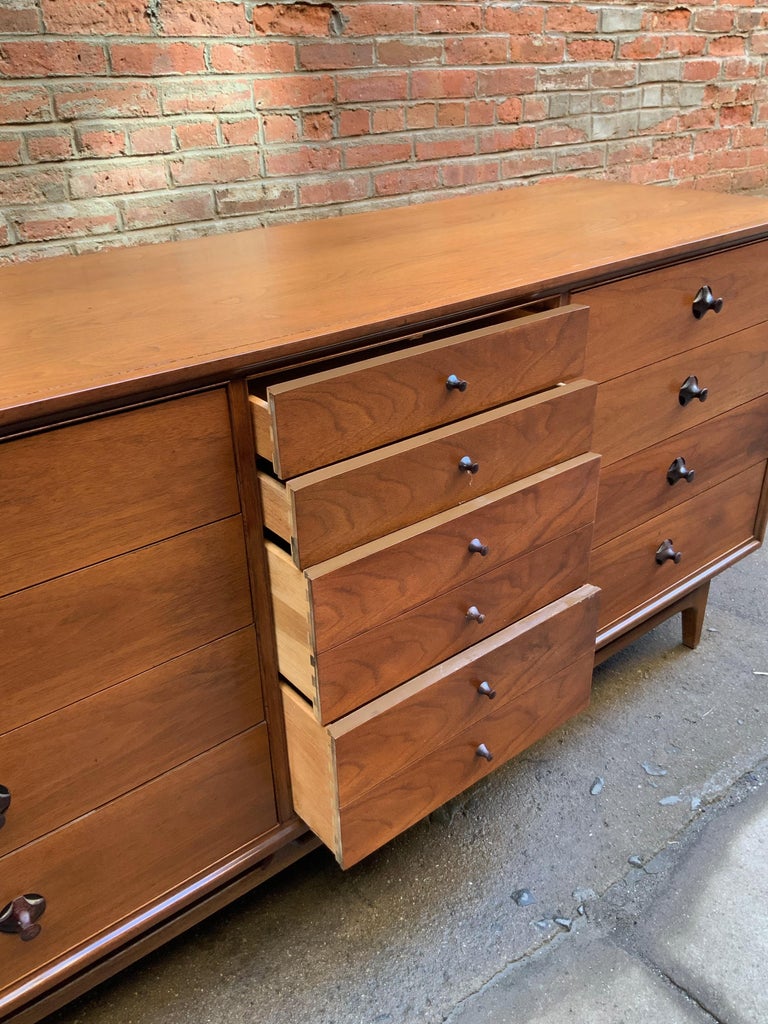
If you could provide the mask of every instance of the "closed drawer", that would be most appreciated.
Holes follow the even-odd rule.
[[[595,418],[594,449],[601,453],[604,467],[665,438],[670,437],[768,392],[768,328],[760,325],[673,357],[624,378],[615,379],[599,386]],[[705,401],[695,398],[681,405],[681,389],[690,377],[695,377],[699,387],[707,391]]]
[[[575,297],[590,307],[590,326],[584,375],[601,382],[756,324],[768,319],[768,294],[764,285],[764,269],[768,262],[768,241],[682,263],[577,293]],[[715,298],[724,298],[720,313],[707,312],[699,320],[693,315],[692,304],[700,288],[709,285]]]
[[[295,563],[302,569],[499,488],[590,450],[596,386],[581,380],[476,416],[470,419],[294,479],[284,486],[264,477],[263,481],[266,526],[291,543]],[[471,468],[463,469],[465,458]]]
[[[24,943],[17,935],[0,934],[3,968],[0,1013],[4,1008],[3,992],[30,973],[53,962],[126,918],[182,887],[272,827],[276,822],[266,726],[258,726],[64,827],[0,859],[0,908],[24,893],[42,894],[47,904],[38,937]]]
[[[350,866],[564,721],[587,703],[590,691],[598,594],[594,587],[583,587],[502,631],[327,728],[318,725],[305,701],[286,686],[284,697],[293,792],[298,813],[334,852],[344,867]],[[477,755],[479,744],[485,744],[493,761]]]
[[[5,735],[0,746],[0,782],[9,790],[12,800],[0,838],[1,856],[144,783],[261,721],[263,714],[254,632],[249,627],[76,703]]]
[[[583,362],[588,312],[585,307],[572,306],[530,314],[515,320],[479,329],[267,387],[265,397],[254,396],[251,401],[259,453],[273,462],[276,475],[283,480],[494,407],[578,376]]]
[[[0,478],[3,487],[0,508],[0,596],[239,512],[239,502],[225,393],[219,391],[196,395],[85,422],[0,444]]]
[[[705,489],[721,482],[758,462],[768,459],[768,397],[764,396],[698,425],[605,468],[601,474],[595,526],[594,545],[598,546],[639,524],[695,496]]]
[[[0,732],[8,731],[250,624],[252,616],[247,566],[241,518],[236,516],[30,588],[0,599],[0,677],[3,681],[3,713]]]
[[[757,510],[764,476],[765,464],[758,464],[634,529],[596,548],[592,555],[590,578],[602,590],[600,620],[601,629],[632,611],[657,598],[729,551],[754,539]],[[680,554],[679,564],[669,559],[658,565],[656,557],[659,547],[669,539],[672,550]]]

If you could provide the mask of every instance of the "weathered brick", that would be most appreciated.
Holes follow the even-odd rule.
[[[102,0],[40,0],[45,29],[49,33],[65,35],[121,35],[126,36],[147,35],[151,33],[151,23],[147,13],[147,3],[142,0],[111,0],[107,3]]]
[[[683,72],[684,81],[709,81],[718,77],[720,65],[716,60],[708,59],[710,60],[700,60],[688,62],[684,65]]]
[[[744,54],[745,40],[739,36],[721,36],[711,40],[708,47],[708,52],[710,56],[738,56]]]
[[[40,33],[42,26],[40,12],[34,0],[14,0],[9,5],[7,1],[0,8],[0,34],[31,34]]]
[[[176,147],[180,150],[185,150],[213,148],[217,145],[217,122],[213,119],[207,120],[181,121],[173,121],[173,129]]]
[[[637,31],[642,27],[645,10],[644,5],[632,6],[605,6],[600,12],[600,27],[602,34],[606,35],[627,32]]]
[[[512,97],[498,104],[496,110],[498,121],[503,124],[516,123],[520,122],[523,116],[523,101],[518,97]]]
[[[312,71],[335,69],[369,67],[373,65],[374,58],[373,44],[368,42],[356,43],[341,41],[333,41],[322,43],[302,43],[299,47],[299,67]]]
[[[92,82],[83,81],[75,85],[57,84],[52,92],[56,113],[61,120],[77,120],[93,118],[150,116],[161,113],[156,84],[148,82],[121,82],[96,80]]]
[[[686,32],[691,27],[692,15],[691,9],[680,5],[666,10],[648,10],[643,14],[642,26],[647,32],[680,33]]]
[[[645,60],[657,58],[662,52],[665,40],[662,36],[643,35],[621,44],[619,52],[619,58],[629,60]]]
[[[481,131],[479,139],[479,153],[502,152],[507,150],[526,149],[533,148],[536,142],[536,129],[531,126],[522,126],[514,128],[496,128],[487,132]]]
[[[341,154],[339,150],[321,146],[296,145],[280,151],[274,151],[266,155],[265,161],[267,174],[277,176],[288,176],[339,169],[341,165]]]
[[[459,4],[435,3],[421,4],[417,9],[417,27],[420,32],[431,34],[448,34],[479,31],[482,25],[482,8],[480,4],[465,3]]]
[[[498,158],[471,161],[451,160],[441,166],[441,179],[444,186],[449,187],[459,187],[491,183],[500,180],[500,166]]]
[[[82,166],[74,167],[69,171],[71,195],[75,198],[87,198],[163,189],[167,186],[166,170],[164,161],[142,162],[127,160],[123,162],[113,162],[107,167],[98,167]]]
[[[465,101],[453,101],[449,102],[438,103],[437,108],[437,112],[436,123],[438,127],[450,127],[463,126],[466,124],[468,115],[467,105]],[[493,119],[488,123],[493,123]]]
[[[441,44],[436,42],[423,42],[395,40],[377,43],[377,65],[401,67],[409,67],[416,64],[437,63],[441,60],[443,53],[443,48]]]
[[[511,36],[509,43],[509,60],[514,63],[548,64],[557,63],[563,60],[565,51],[565,42],[563,38],[555,36],[535,36]]]
[[[580,62],[613,60],[615,53],[615,45],[613,40],[605,39],[573,39],[567,45],[567,55],[569,59]]]
[[[203,45],[196,43],[159,41],[139,43],[111,43],[110,48],[110,56],[113,73],[117,75],[155,76],[204,72],[206,65]]]
[[[44,122],[52,119],[51,101],[47,89],[42,86],[33,86],[4,85],[0,84],[0,124],[20,124],[32,122]]]
[[[482,100],[470,100],[467,105],[467,117],[469,125],[478,126],[485,126],[492,125],[494,121],[496,105],[493,100],[480,99]]]
[[[421,166],[405,167],[394,170],[377,173],[374,177],[374,193],[379,196],[389,196],[433,189],[439,187],[439,171],[437,165],[425,165]]]
[[[85,157],[104,158],[124,155],[127,151],[127,143],[125,131],[112,125],[90,125],[86,127],[78,127],[75,131],[75,140],[77,152]]]
[[[487,37],[479,36],[458,38],[447,40],[444,45],[446,63],[458,65],[475,64],[483,65],[502,64],[506,63],[508,46],[506,39],[498,37]]]
[[[365,175],[353,176],[349,175],[342,178],[329,178],[318,181],[312,181],[299,185],[299,197],[302,205],[315,206],[359,201],[369,197],[371,188],[369,176]]]
[[[253,87],[250,82],[211,77],[163,81],[161,88],[162,113],[171,115],[175,114],[213,112],[242,112],[254,109],[254,96]],[[259,88],[264,83],[258,82]]]
[[[416,141],[415,152],[417,160],[442,160],[450,158],[471,156],[475,154],[476,146],[473,136],[463,134],[454,136]]]
[[[582,146],[578,147],[570,147],[564,150],[556,152],[554,166],[555,171],[560,173],[591,168],[602,168],[605,163],[605,151],[604,146]]]
[[[482,97],[498,96],[505,97],[512,95],[523,95],[534,91],[536,80],[536,68],[532,66],[526,67],[520,67],[480,70],[478,74],[478,94]]]
[[[132,155],[152,155],[173,152],[174,146],[172,128],[170,124],[155,124],[139,126],[128,126],[128,137],[130,141],[130,147]]]
[[[372,131],[376,134],[402,131],[406,129],[405,116],[405,110],[401,107],[379,107],[372,110]]]
[[[415,128],[427,128],[432,127],[436,124],[437,108],[434,103],[419,103],[407,108],[406,113],[407,127],[412,129]]]
[[[90,201],[81,203],[44,204],[28,210],[15,210],[12,219],[20,241],[25,242],[33,242],[89,235],[110,233],[119,229],[119,215],[113,204],[101,201]]]
[[[67,197],[67,182],[66,173],[63,168],[41,168],[31,169],[16,168],[0,175],[0,206],[64,201]]]
[[[197,156],[188,155],[180,159],[171,159],[168,164],[173,184],[179,186],[220,183],[260,177],[259,158],[255,152],[220,152]]]
[[[371,126],[371,119],[370,112],[366,109],[353,108],[339,111],[338,130],[339,137],[345,137],[368,134]]]
[[[412,95],[414,99],[471,97],[475,95],[477,76],[476,72],[462,69],[451,70],[435,69],[418,69],[413,72],[411,81]]]
[[[352,3],[342,6],[342,14],[345,21],[344,36],[375,36],[407,34],[414,30],[414,22],[415,4],[407,3],[377,3]]]
[[[214,193],[217,211],[221,216],[230,217],[262,213],[268,211],[293,208],[296,204],[296,188],[294,184],[276,183],[250,182],[246,184],[222,186],[214,188]]]
[[[126,229],[132,230],[193,221],[209,220],[214,216],[215,210],[213,193],[208,189],[171,193],[150,197],[138,195],[124,199],[120,204]]]
[[[164,36],[246,36],[250,34],[250,27],[246,17],[245,6],[240,0],[162,0],[159,13]]]
[[[245,146],[258,144],[259,138],[260,124],[257,117],[251,115],[233,119],[221,119],[221,136],[225,145],[236,146]]]
[[[587,138],[587,132],[582,128],[576,128],[569,124],[554,124],[540,127],[536,131],[536,145],[544,147],[565,145],[585,142]]]
[[[554,168],[554,157],[552,153],[521,152],[503,156],[500,165],[501,177],[505,179],[550,174]]]
[[[350,143],[345,148],[345,166],[352,169],[396,163],[402,163],[408,161],[413,153],[410,141],[386,142],[371,141],[360,143]]]
[[[351,75],[339,76],[337,83],[337,94],[340,103],[386,101],[406,99],[408,90],[408,78],[405,72],[394,73],[372,72],[365,75]],[[428,74],[428,71],[415,71],[414,75]]]
[[[17,165],[22,162],[22,137],[18,134],[3,133],[0,133],[0,165],[6,166]]]
[[[330,34],[334,8],[332,3],[296,3],[278,3],[258,4],[253,8],[252,21],[255,33],[269,35],[284,35],[293,37],[304,36],[326,36]]]
[[[104,74],[107,68],[105,49],[100,43],[55,39],[20,40],[7,40],[0,45],[0,75],[10,78],[27,78],[44,77],[49,78]]]
[[[694,12],[694,24],[697,31],[715,33],[727,33],[734,27],[735,11],[722,8],[708,7]]]
[[[707,42],[706,38],[700,35],[690,34],[671,34],[665,37],[664,42],[663,51],[664,55],[697,56],[703,54],[707,46]]]
[[[258,108],[293,108],[328,104],[334,97],[334,81],[329,75],[305,75],[284,75],[258,80],[254,84],[254,95],[255,103]]]
[[[492,32],[502,32],[514,36],[521,36],[540,33],[544,30],[545,8],[541,5],[516,4],[508,6],[490,6],[486,9],[485,18],[485,28]]]
[[[546,11],[546,29],[550,32],[573,33],[596,33],[598,28],[598,11],[574,4],[570,4],[560,7],[555,6]]]
[[[257,41],[245,43],[215,43],[208,46],[208,63],[213,72],[229,74],[240,74],[294,71],[296,62],[294,45],[287,42],[276,42],[266,43]]]
[[[30,161],[35,163],[42,162],[54,162],[69,159],[73,153],[73,135],[67,128],[51,128],[46,130],[37,130],[26,133],[26,146]]]

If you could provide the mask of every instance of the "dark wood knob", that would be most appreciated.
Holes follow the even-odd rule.
[[[670,466],[667,472],[667,480],[670,485],[673,485],[680,480],[685,480],[690,483],[695,479],[695,471],[687,467],[683,457],[677,457]]]
[[[8,934],[18,934],[23,941],[30,941],[40,934],[41,926],[36,923],[46,910],[46,902],[43,896],[31,893],[17,897],[5,906],[0,913],[0,932]]]
[[[488,554],[489,549],[487,545],[483,544],[478,538],[474,538],[468,545],[468,549],[470,553],[477,553],[484,557]]]
[[[450,374],[446,380],[446,388],[450,391],[455,390],[463,393],[467,390],[468,384],[466,380],[462,380],[454,374]]]
[[[477,474],[479,467],[479,463],[475,462],[468,456],[464,456],[459,460],[458,467],[461,472],[466,472],[472,474]]]
[[[9,808],[11,803],[11,794],[7,787],[0,785],[0,829],[5,825],[5,815]]]
[[[484,623],[485,619],[485,615],[481,613],[476,606],[470,606],[466,613],[466,618],[469,620],[473,620],[480,624]]]
[[[484,681],[479,684],[477,691],[478,693],[487,697],[492,700],[496,697],[496,692],[487,681]]]
[[[655,557],[656,563],[661,565],[670,560],[677,564],[681,561],[682,553],[675,550],[672,539],[665,539],[659,546],[656,552]]]
[[[679,401],[681,406],[685,406],[695,398],[702,402],[706,401],[708,394],[708,388],[700,388],[697,376],[693,375],[686,378],[679,391]]]
[[[481,743],[476,749],[476,756],[483,758],[489,762],[493,759],[493,755],[484,743]]]
[[[693,316],[697,319],[701,319],[709,310],[716,314],[720,312],[723,306],[724,301],[722,297],[716,299],[708,285],[704,285],[699,290],[694,298],[692,305]]]

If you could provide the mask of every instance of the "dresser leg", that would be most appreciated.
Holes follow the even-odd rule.
[[[688,605],[682,609],[682,636],[683,644],[693,650],[700,642],[709,590],[709,581],[708,581],[687,596]]]

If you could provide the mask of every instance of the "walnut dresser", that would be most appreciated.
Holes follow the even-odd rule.
[[[311,223],[4,267],[0,276],[0,1021],[33,1022],[324,842],[348,868],[587,705],[593,664],[663,619],[681,612],[684,644],[698,643],[710,578],[760,545],[768,513],[768,201],[575,179]]]

